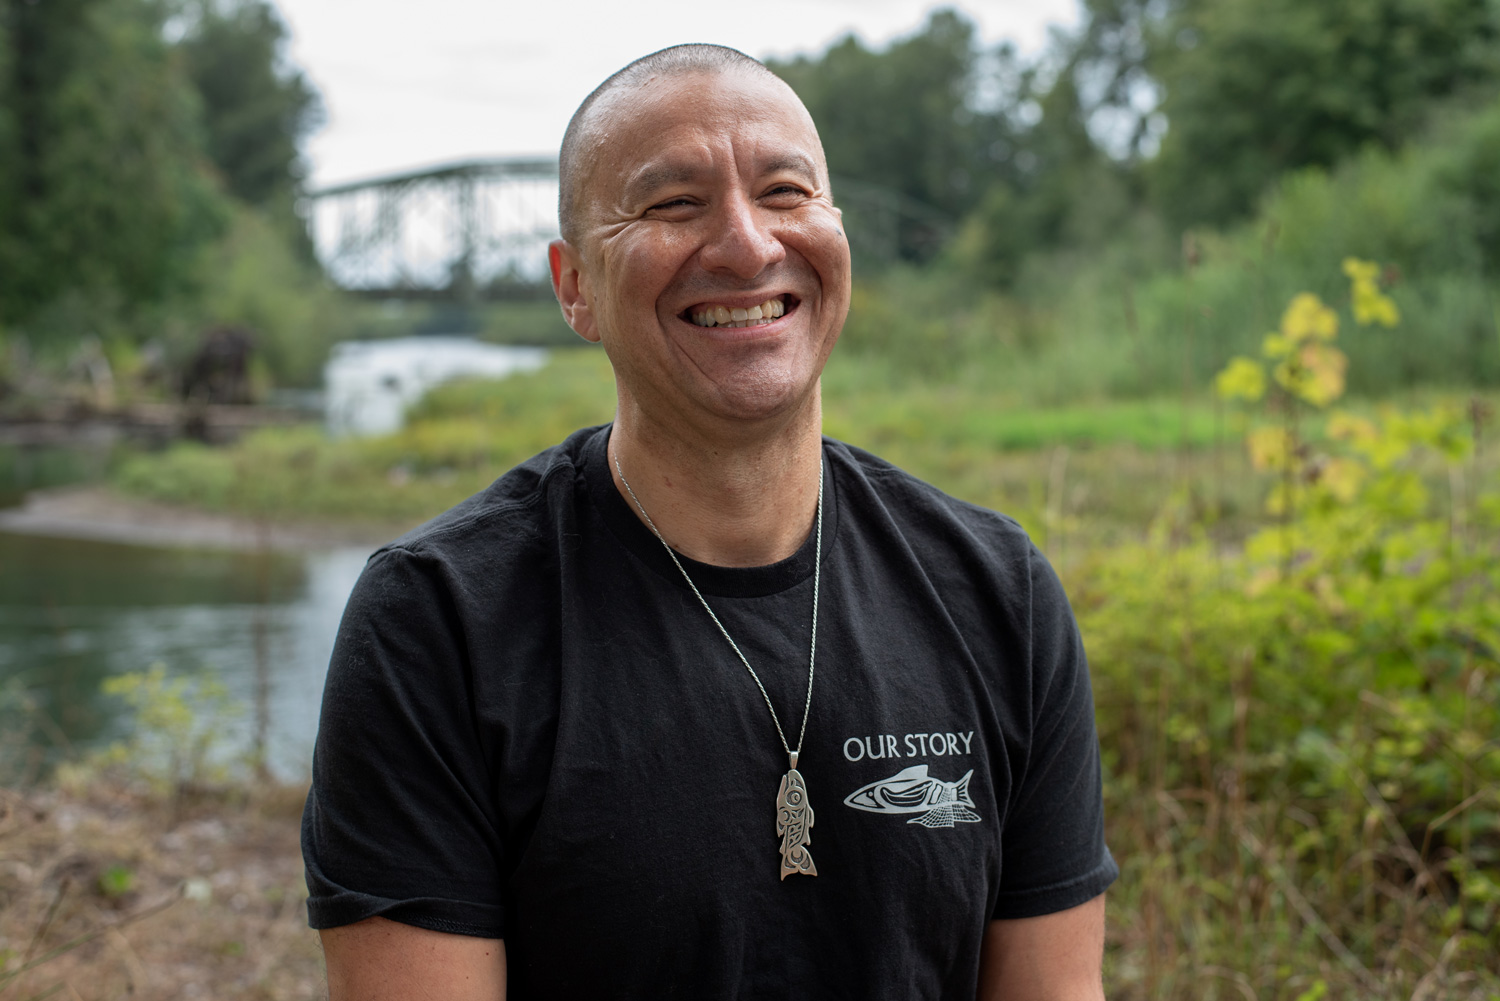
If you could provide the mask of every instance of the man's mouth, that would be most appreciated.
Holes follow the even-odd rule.
[[[787,311],[795,306],[795,302],[788,303],[785,296],[778,296],[749,307],[733,307],[720,304],[706,303],[692,307],[686,316],[696,325],[703,327],[747,327],[767,324],[784,315]]]

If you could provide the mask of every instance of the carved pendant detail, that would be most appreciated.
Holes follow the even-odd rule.
[[[781,837],[781,876],[783,880],[790,874],[817,875],[816,867],[807,847],[810,843],[810,830],[814,824],[814,813],[809,803],[805,781],[794,765],[782,778],[777,800],[777,832]]]

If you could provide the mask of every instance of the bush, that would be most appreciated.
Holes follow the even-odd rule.
[[[1222,394],[1257,400],[1270,388],[1269,420],[1248,432],[1246,445],[1268,481],[1267,523],[1240,552],[1225,552],[1194,519],[1169,510],[1146,542],[1099,553],[1076,573],[1073,592],[1094,670],[1113,842],[1123,862],[1123,908],[1142,917],[1132,955],[1146,958],[1138,983],[1150,998],[1202,997],[1207,968],[1257,997],[1408,997],[1425,989],[1453,997],[1464,984],[1479,998],[1500,984],[1500,607],[1494,569],[1500,562],[1500,489],[1473,458],[1483,412],[1441,408],[1407,413],[1390,409],[1374,420],[1334,411],[1321,423],[1306,419],[1342,393],[1336,314],[1311,295],[1298,298],[1264,348],[1274,370],[1242,357],[1220,375]],[[1349,262],[1356,315],[1394,320],[1368,264]],[[1428,488],[1433,476],[1457,487],[1445,498]]]
[[[262,367],[261,378],[279,385],[316,386],[332,344],[353,336],[362,313],[347,296],[330,285],[317,266],[297,254],[296,244],[301,235],[288,233],[261,212],[237,206],[226,234],[200,252],[192,294],[165,308],[163,322],[179,359],[186,359],[197,348],[197,339],[205,330],[220,326],[246,327],[256,335],[255,355]]]
[[[105,679],[103,693],[121,698],[131,710],[131,733],[104,750],[58,767],[58,782],[65,788],[82,789],[106,777],[116,786],[141,785],[150,795],[179,797],[249,775],[251,761],[229,749],[230,733],[244,715],[243,707],[231,697],[226,687],[209,673],[168,678],[165,666],[157,663],[144,672],[132,672]]]

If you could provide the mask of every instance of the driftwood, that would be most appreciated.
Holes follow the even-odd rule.
[[[125,439],[160,442],[188,436],[216,443],[233,441],[246,431],[261,427],[286,425],[320,419],[321,415],[302,408],[258,405],[140,402],[104,409],[74,403],[48,403],[0,416],[0,444],[27,446],[62,446],[105,443]]]

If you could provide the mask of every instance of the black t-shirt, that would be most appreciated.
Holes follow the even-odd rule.
[[[324,929],[379,915],[427,929],[506,939],[511,998],[972,998],[982,935],[989,919],[1033,916],[1069,908],[1099,895],[1118,874],[1103,839],[1098,748],[1085,659],[1071,612],[1054,573],[1013,520],[951,498],[867,453],[825,438],[825,505],[815,687],[799,766],[815,816],[810,848],[819,875],[781,877],[775,798],[788,761],[759,690],[656,540],[615,489],[606,465],[608,427],[584,430],[505,475],[488,489],[375,554],[350,598],[330,667],[303,831],[311,925]],[[811,623],[814,541],[786,560],[754,569],[682,563],[762,679],[793,744],[803,711]]]

